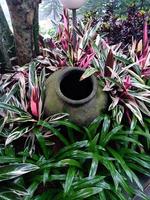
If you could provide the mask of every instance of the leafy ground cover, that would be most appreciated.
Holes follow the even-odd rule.
[[[63,22],[59,27],[59,32],[54,38],[40,41],[41,47],[41,55],[34,61],[20,68],[16,66],[12,73],[2,75],[0,82],[0,182],[0,199],[48,200],[53,199],[58,200],[62,199],[81,200],[85,199],[94,200],[120,200],[131,199],[136,195],[146,200],[150,199],[144,195],[140,177],[144,175],[150,176],[150,160],[149,156],[150,140],[150,122],[149,118],[150,96],[150,84],[149,80],[150,72],[150,52],[148,39],[147,22],[146,20],[143,27],[143,36],[142,40],[134,41],[128,46],[128,50],[125,54],[120,44],[110,46],[98,33],[99,23],[92,27],[89,21],[85,26],[82,22],[76,27],[77,37],[76,47],[73,47],[72,40],[72,28],[69,23],[68,11],[64,11]],[[85,69],[85,73],[81,76],[81,81],[94,73],[98,79],[99,83],[105,92],[107,92],[109,99],[107,107],[104,113],[93,121],[88,127],[80,127],[67,120],[68,113],[60,113],[46,118],[43,113],[44,93],[45,80],[50,74],[59,69],[68,66],[73,66]]]

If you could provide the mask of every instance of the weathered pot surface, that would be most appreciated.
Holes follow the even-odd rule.
[[[68,67],[66,68],[53,73],[47,80],[46,83],[46,95],[44,107],[44,111],[47,116],[49,116],[58,113],[68,113],[69,115],[69,119],[79,125],[87,125],[93,121],[97,116],[99,116],[102,110],[105,106],[107,101],[106,95],[98,85],[98,82],[95,76],[92,76],[80,82],[80,78],[84,72],[84,70],[74,67]]]

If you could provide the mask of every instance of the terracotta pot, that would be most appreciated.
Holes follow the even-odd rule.
[[[99,116],[102,110],[105,106],[107,101],[106,95],[98,85],[98,82],[95,76],[92,76],[80,82],[80,78],[84,72],[85,71],[78,68],[72,67],[68,67],[66,68],[53,73],[47,80],[46,83],[46,96],[45,100],[44,109],[46,116],[49,116],[58,113],[68,113],[69,115],[69,119],[79,125],[87,125],[91,122],[98,116]]]

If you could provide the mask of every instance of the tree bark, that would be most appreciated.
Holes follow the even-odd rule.
[[[38,53],[38,37],[39,33],[38,24],[38,12],[39,4],[42,0],[6,0],[9,10],[11,18],[13,28],[16,47],[16,52],[18,60],[18,64],[21,65],[25,64],[31,61],[31,59],[37,55]]]
[[[13,35],[10,29],[4,14],[2,8],[0,4],[0,62],[1,70],[2,74],[5,70],[4,68],[10,69],[11,67],[11,63],[10,58],[14,56],[15,56],[14,41]]]

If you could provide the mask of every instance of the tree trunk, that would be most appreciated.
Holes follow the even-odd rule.
[[[15,56],[14,41],[14,40],[11,30],[10,30],[4,14],[2,8],[0,4],[0,59],[1,73],[3,73],[7,67],[7,69],[10,69],[11,67],[11,63],[10,58],[14,56]]]
[[[25,64],[31,61],[31,59],[37,55],[38,53],[38,37],[39,33],[38,24],[38,12],[39,4],[41,0],[6,0],[10,13],[13,28],[16,47],[16,51],[18,60],[18,64],[21,65]]]

